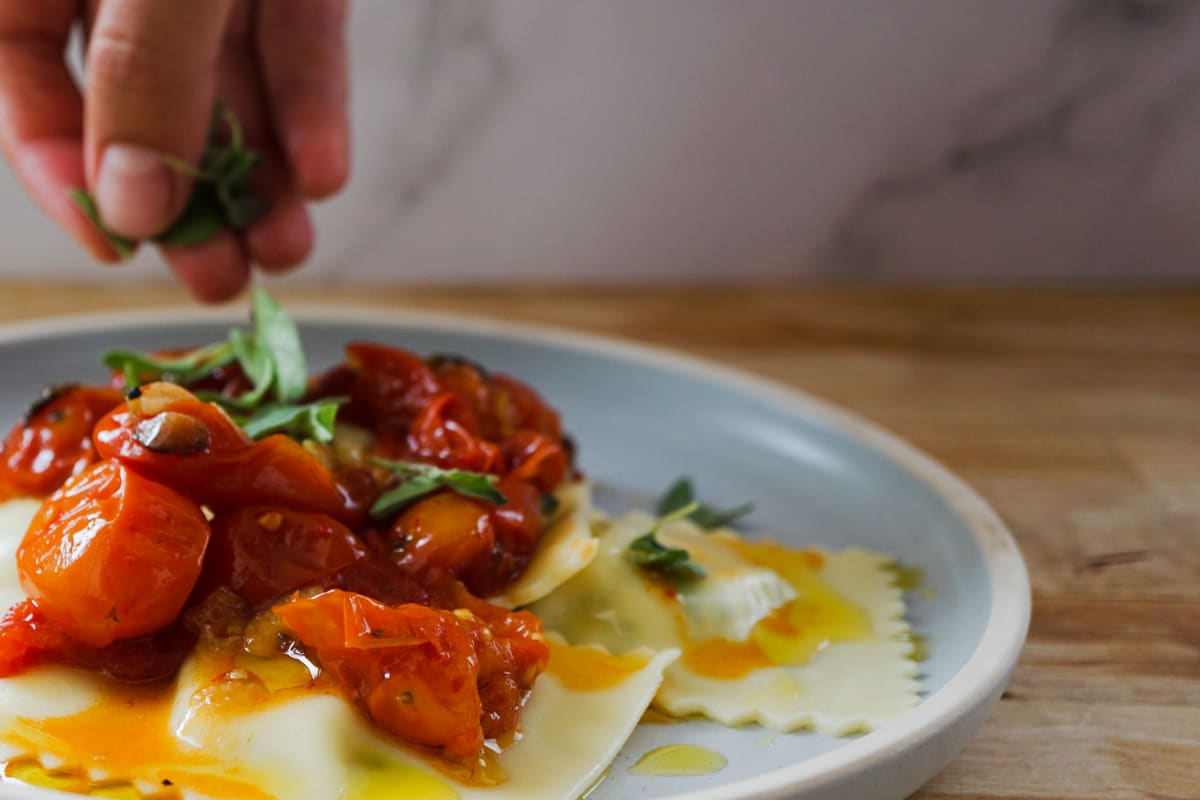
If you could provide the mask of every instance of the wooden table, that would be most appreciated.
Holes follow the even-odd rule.
[[[1111,294],[954,291],[764,290],[706,292],[476,289],[468,290],[278,291],[286,301],[345,301],[395,307],[442,308],[590,330],[678,348],[784,381],[845,406],[901,434],[963,476],[994,504],[1011,527],[1029,563],[1035,593],[1030,640],[1008,692],[969,749],[916,798],[1195,800],[1200,797],[1200,293]],[[0,285],[0,321],[82,310],[133,308],[187,300],[175,289],[71,288]]]

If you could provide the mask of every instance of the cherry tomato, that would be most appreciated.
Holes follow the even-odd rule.
[[[458,570],[459,576],[471,591],[481,596],[493,596],[519,576],[531,558],[542,530],[541,493],[533,484],[509,477],[500,480],[495,487],[506,497],[506,503],[493,509],[490,516],[495,536],[495,543],[490,553],[477,558],[464,570]]]
[[[495,431],[494,438],[505,439],[520,430],[528,430],[545,435],[555,442],[562,441],[562,429],[559,414],[548,406],[537,392],[523,383],[503,374],[493,374],[489,380],[493,396],[491,409],[487,417]]]
[[[52,390],[28,412],[25,418],[15,426],[0,446],[0,496],[46,496],[63,484],[68,477],[81,471],[97,458],[91,439],[92,429],[98,419],[122,401],[121,393],[104,387],[67,386]]]
[[[285,626],[309,651],[355,702],[360,703],[378,726],[410,742],[441,748],[451,757],[466,758],[477,754],[485,741],[480,724],[482,709],[477,683],[479,666],[472,640],[455,614],[414,604],[389,607],[365,596],[335,590],[308,599],[298,598],[273,608]]]
[[[35,603],[26,599],[10,608],[0,621],[0,678],[14,675],[41,663],[54,663],[81,668],[127,683],[143,683],[167,680],[175,675],[194,645],[195,638],[178,624],[147,636],[117,641],[103,648],[90,647],[73,640],[47,619]]]
[[[40,507],[16,554],[21,585],[46,618],[70,637],[86,645],[102,647],[115,641],[149,634],[172,623],[180,613],[198,577],[211,528],[197,504],[172,489],[149,480],[113,461],[100,462],[72,478]]]
[[[530,430],[521,430],[504,442],[503,453],[510,477],[530,482],[546,493],[554,491],[564,480],[568,466],[567,456],[562,447],[543,434],[536,433]]]
[[[367,555],[367,548],[352,531],[332,518],[323,515],[296,511],[276,506],[256,505],[217,515],[212,522],[212,534],[196,595],[206,595],[219,586],[227,586],[251,604],[263,603],[344,569]]]
[[[347,358],[346,365],[351,377],[342,377],[336,389],[351,398],[346,408],[347,418],[364,423],[378,431],[396,430],[405,431],[430,398],[443,390],[433,372],[420,357],[406,351],[378,344],[355,342],[346,347]]]
[[[468,406],[457,396],[451,393],[442,393],[431,398],[413,423],[407,441],[410,457],[444,467],[479,472],[498,472],[503,466],[500,448],[477,435],[477,424]]]
[[[393,524],[391,532],[394,549],[400,554],[399,565],[418,575],[432,567],[440,567],[455,574],[461,574],[480,556],[491,552],[495,544],[491,505],[450,492],[442,492],[421,500],[403,512]]]
[[[352,486],[338,479],[319,457],[281,433],[253,442],[219,406],[200,401],[183,389],[166,384],[153,384],[142,389],[142,396],[112,411],[97,424],[94,437],[96,448],[101,457],[116,459],[138,473],[169,486],[218,512],[253,504],[268,504],[325,514],[352,525],[365,517],[364,496],[355,482]]]

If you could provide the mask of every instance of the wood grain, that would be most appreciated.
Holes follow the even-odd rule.
[[[346,301],[383,307],[447,309],[594,331],[688,351],[784,381],[856,411],[904,436],[963,476],[998,508],[1022,547],[1032,574],[1035,604],[1029,643],[1006,696],[978,736],[947,770],[914,797],[924,800],[1200,799],[1200,292],[1136,293],[821,290],[623,291],[477,288],[459,289],[280,290],[286,301]],[[0,321],[85,310],[124,309],[187,301],[174,289],[0,285]]]

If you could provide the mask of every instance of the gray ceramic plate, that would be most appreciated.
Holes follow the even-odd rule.
[[[772,736],[758,728],[729,729],[701,722],[640,727],[613,764],[610,775],[591,796],[592,800],[774,798],[900,800],[941,770],[964,745],[1001,693],[1024,642],[1030,606],[1028,578],[1019,553],[1002,523],[980,497],[934,462],[883,431],[806,395],[730,370],[656,350],[564,332],[446,316],[316,309],[297,313],[313,367],[333,363],[346,340],[366,338],[425,352],[456,352],[531,382],[559,409],[579,444],[584,468],[601,487],[600,501],[614,507],[647,502],[681,472],[693,475],[709,502],[731,505],[753,497],[757,505],[753,528],[780,537],[837,548],[862,544],[923,568],[931,592],[910,594],[912,624],[929,642],[929,659],[922,664],[924,701],[892,724],[866,736],[839,739],[808,733]],[[97,354],[112,345],[148,350],[207,342],[221,337],[233,318],[193,310],[60,319],[0,329],[0,420],[14,420],[42,384],[101,377]],[[728,756],[727,769],[694,779],[632,776],[626,769],[650,748],[677,742],[701,743]],[[53,796],[34,791],[6,795],[32,799]]]

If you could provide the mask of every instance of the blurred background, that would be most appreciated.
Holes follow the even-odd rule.
[[[355,173],[348,191],[317,209],[319,251],[295,279],[319,283],[597,282],[874,281],[1030,283],[1037,280],[1164,281],[1200,276],[1200,3],[1189,0],[605,0],[356,0],[349,35],[354,69]],[[36,210],[9,174],[0,179],[0,212],[7,222],[2,278],[96,278],[97,268]],[[104,278],[169,280],[152,253]]]

